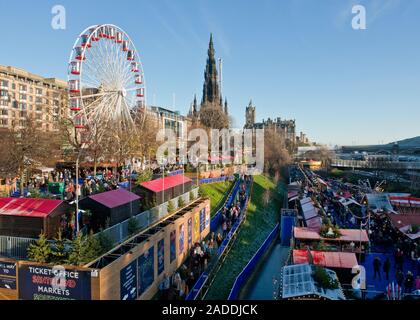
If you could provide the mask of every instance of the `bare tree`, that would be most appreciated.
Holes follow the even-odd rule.
[[[200,120],[201,124],[208,128],[215,129],[219,129],[228,128],[229,126],[229,118],[220,108],[216,106],[211,105],[209,106],[203,106],[200,111]]]
[[[279,173],[284,166],[290,163],[291,159],[285,145],[285,142],[281,135],[274,130],[270,128],[264,130],[264,170],[269,174],[274,176]]]
[[[30,169],[43,165],[51,165],[57,160],[60,155],[60,149],[56,133],[52,132],[44,132],[38,128],[33,118],[27,116],[21,123],[20,127],[16,125],[9,130],[5,130],[0,136],[0,142],[2,146],[0,154],[0,169],[4,175],[11,177],[20,177],[23,186],[24,178],[24,174]]]

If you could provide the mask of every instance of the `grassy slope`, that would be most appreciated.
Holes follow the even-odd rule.
[[[232,182],[228,181],[224,181],[226,182],[220,182],[209,184],[201,185],[200,188],[201,192],[206,196],[210,198],[211,211],[211,215],[213,216],[216,210],[228,194],[232,185]]]
[[[276,187],[272,180],[264,176],[255,176],[254,179],[251,201],[248,208],[247,218],[242,226],[237,239],[223,265],[219,271],[210,289],[206,298],[210,300],[221,299],[226,299],[236,278],[261,245],[277,222],[278,222],[284,189],[284,185],[281,183]],[[272,190],[271,197],[266,208],[264,204],[264,194],[267,190]]]

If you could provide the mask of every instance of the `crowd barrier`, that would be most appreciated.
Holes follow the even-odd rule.
[[[261,261],[261,259],[267,251],[273,241],[277,237],[279,230],[279,223],[273,229],[260,247],[241,272],[236,278],[229,295],[228,300],[236,300],[243,286],[248,280],[250,276],[255,269],[256,265]]]
[[[236,180],[235,184],[231,190],[231,191],[225,202],[225,203],[214,216],[211,220],[210,224],[210,228],[211,232],[216,232],[221,222],[222,216],[223,208],[231,205],[236,196],[236,194],[239,189],[240,183],[240,179],[239,179],[237,180]]]
[[[203,272],[198,279],[186,298],[186,300],[190,301],[192,300],[196,300],[199,294],[206,283],[209,277],[209,275],[207,272]]]
[[[168,205],[168,201],[162,204],[150,209],[140,213],[132,218],[137,220],[139,228],[139,231],[143,230],[147,228],[151,225],[165,218],[171,213],[167,211]],[[126,239],[130,236],[128,225],[130,218],[122,222],[112,226],[94,235],[99,237],[99,234],[105,235],[107,237],[113,242],[113,245],[120,243]],[[178,209],[178,199],[182,198],[185,204],[189,203],[194,199],[190,199],[190,192],[187,192],[171,200],[175,211]],[[191,190],[191,191],[196,199],[198,196],[198,188],[196,188]]]
[[[232,181],[234,178],[234,176],[221,176],[223,177],[208,178],[204,178],[199,180],[199,184],[208,184],[212,183],[228,181],[228,180]]]
[[[4,236],[0,236],[0,256],[16,259],[23,259],[21,260],[27,259],[27,250],[31,243],[35,243],[38,239],[18,237]]]
[[[217,252],[216,263],[214,264],[215,266],[222,255],[223,255],[233,236],[237,231],[240,225],[244,221],[245,214],[241,214],[240,219],[238,219],[232,227],[228,234],[227,234]],[[209,272],[203,272],[198,279],[195,284],[193,288],[187,296],[185,300],[189,301],[192,300],[196,300],[198,296],[202,290],[209,279]],[[238,179],[235,185],[234,190],[233,188],[230,197],[229,195],[228,201],[232,201],[235,197],[240,185],[240,179]],[[250,196],[250,192],[251,188],[247,191],[247,199],[242,209],[244,213],[247,208]],[[222,219],[216,215],[212,221],[216,219]],[[222,208],[217,214],[221,213]],[[251,185],[252,187],[252,180]]]
[[[180,174],[184,174],[184,170],[182,169],[178,169],[180,170],[176,170],[171,172],[167,172],[166,175],[169,176],[174,176]]]

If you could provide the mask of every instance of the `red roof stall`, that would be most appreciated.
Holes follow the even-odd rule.
[[[357,259],[355,253],[345,252],[332,252],[314,251],[310,251],[310,257],[308,250],[293,250],[293,260],[294,264],[303,264],[308,263],[311,258],[314,264],[329,268],[342,268],[351,269],[358,264]]]
[[[109,225],[112,226],[140,213],[140,198],[139,196],[124,189],[118,189],[93,195],[92,195],[80,201],[80,207],[84,210],[89,210],[92,212],[92,216],[90,220],[90,227],[97,231],[100,227],[105,227],[107,221],[109,218]]]
[[[139,193],[143,195],[147,203],[148,202],[152,202],[158,205],[168,201],[181,195],[185,193],[190,191],[192,187],[192,180],[189,178],[181,174],[177,175],[171,176],[145,182],[141,183],[139,190]]]
[[[59,200],[24,198],[0,198],[0,235],[20,237],[37,238],[42,231],[44,231],[47,237],[50,238],[54,237],[58,231],[60,226],[61,217],[67,213],[70,205],[60,200]]]
[[[420,238],[420,230],[412,230],[413,226],[420,226],[420,213],[404,214],[395,214],[389,213],[388,216],[393,226],[408,237],[413,240]]]
[[[294,227],[294,236],[296,239],[309,240],[324,240],[328,241],[357,242],[369,242],[369,239],[366,230],[352,229],[339,229],[341,236],[337,238],[325,238],[321,237],[319,233],[309,228],[299,227]]]
[[[317,250],[321,241],[327,248],[322,250],[331,251],[364,252],[365,245],[369,240],[366,230],[352,229],[339,229],[341,236],[334,238],[330,238],[322,237],[319,233],[319,231],[314,229],[301,227],[295,227],[293,232],[295,241],[295,249],[307,249],[308,247],[312,250]]]

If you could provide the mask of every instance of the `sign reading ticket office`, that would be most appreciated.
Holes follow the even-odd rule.
[[[52,267],[48,267],[33,265],[21,265],[19,268],[19,299],[28,300],[91,300],[91,275],[90,271],[69,270],[65,269],[61,271],[57,270]],[[59,276],[65,280],[61,282],[64,285],[54,286],[54,278]]]

